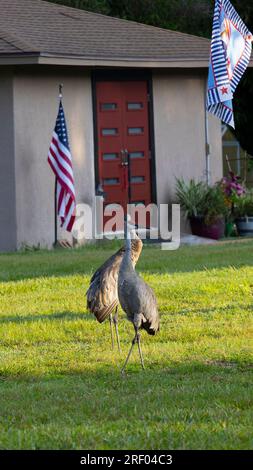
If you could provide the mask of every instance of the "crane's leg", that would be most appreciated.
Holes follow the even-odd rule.
[[[144,369],[144,365],[141,351],[139,343],[139,338],[138,340],[139,334],[138,329],[139,328],[135,327],[135,335],[132,341],[132,344],[129,351],[128,355],[124,364],[122,368],[121,373],[123,374],[127,365],[132,352],[133,348],[137,341],[138,344],[138,347],[140,352],[140,356],[142,361],[142,366]]]
[[[115,328],[117,341],[118,349],[119,352],[121,353],[120,341],[118,327],[118,307],[117,305],[115,312],[115,316],[114,314],[113,320]]]
[[[137,336],[137,341],[140,358],[141,364],[143,370],[145,369],[144,364],[142,352],[141,348],[140,339],[140,333],[138,331],[138,329],[136,334]]]
[[[121,373],[123,374],[125,371],[125,369],[127,365],[132,352],[134,346],[137,340],[136,335],[135,336],[133,340],[132,339],[132,344],[127,357],[125,362],[122,368]]]
[[[112,326],[113,321],[112,314],[110,314],[109,317],[110,327],[111,335],[112,349],[114,349],[114,344],[113,329],[113,324]]]

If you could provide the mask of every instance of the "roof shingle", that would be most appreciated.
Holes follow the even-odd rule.
[[[19,52],[19,49],[18,49],[14,46],[13,45],[8,43],[5,39],[1,38],[1,32],[0,34],[0,54],[3,53],[11,54],[12,53]]]
[[[59,5],[40,0],[0,0],[0,54],[33,53],[68,56],[75,56],[87,58],[118,60],[187,61],[192,60],[207,61],[209,56],[210,44],[209,40],[195,36],[158,28],[85,11]],[[14,39],[10,42],[4,38],[9,35]]]

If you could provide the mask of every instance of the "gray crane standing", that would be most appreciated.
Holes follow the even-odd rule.
[[[87,296],[87,309],[94,314],[97,320],[102,324],[108,317],[110,322],[111,337],[112,343],[112,348],[114,347],[113,330],[113,324],[114,322],[119,352],[120,350],[120,344],[118,328],[118,306],[119,302],[118,295],[118,278],[119,268],[122,261],[125,250],[124,246],[114,254],[100,267],[97,270],[93,275],[91,279],[89,288],[86,294]],[[138,237],[132,240],[130,247],[129,257],[131,265],[135,266],[142,250],[142,242]],[[115,309],[115,314],[113,318],[112,313]]]
[[[160,323],[157,305],[157,301],[154,292],[136,272],[131,261],[131,234],[136,237],[135,231],[130,232],[130,230],[127,220],[125,223],[125,250],[119,271],[118,280],[118,294],[120,305],[125,312],[129,321],[133,324],[135,331],[135,335],[132,341],[131,347],[121,372],[123,373],[126,367],[135,344],[137,343],[142,367],[144,370],[144,364],[140,341],[140,329],[146,330],[148,334],[155,335],[159,330]]]

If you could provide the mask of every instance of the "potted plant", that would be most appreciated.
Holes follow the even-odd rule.
[[[253,236],[253,190],[246,190],[246,191],[243,195],[235,200],[234,207],[235,221],[239,235],[244,236]]]
[[[181,179],[177,179],[176,184],[176,193],[177,199],[190,223],[192,234],[208,238],[218,239],[224,236],[225,224],[225,216],[228,210],[225,201],[224,194],[220,185],[209,186],[203,182],[196,182],[192,179],[188,183]]]
[[[221,188],[224,195],[225,203],[227,207],[227,212],[225,222],[225,234],[227,237],[231,236],[236,233],[235,221],[235,217],[234,210],[235,202],[244,195],[246,190],[244,186],[241,182],[241,177],[233,173],[230,168],[229,175],[223,178],[222,179],[219,184]]]

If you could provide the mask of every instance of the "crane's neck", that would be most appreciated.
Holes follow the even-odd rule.
[[[122,268],[127,269],[133,270],[133,268],[131,256],[131,233],[130,228],[126,220],[125,225],[125,251],[122,262]]]
[[[126,253],[130,254],[131,252],[131,234],[128,223],[126,223],[125,238],[125,249]]]

